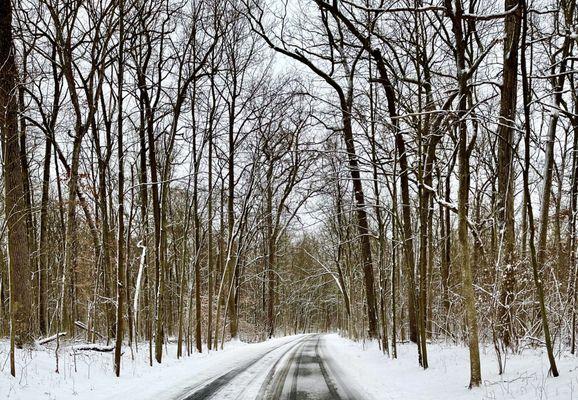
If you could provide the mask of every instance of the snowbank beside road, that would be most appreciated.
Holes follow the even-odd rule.
[[[510,355],[507,362],[506,371],[502,376],[498,375],[495,354],[489,349],[481,349],[483,387],[471,390],[466,389],[469,382],[469,357],[467,348],[449,345],[433,344],[428,346],[429,369],[424,370],[419,367],[417,361],[417,350],[414,344],[398,345],[398,360],[393,360],[382,354],[376,343],[357,343],[334,334],[325,337],[326,343],[325,356],[331,359],[332,364],[342,379],[349,379],[349,384],[376,400],[535,400],[567,400],[578,399],[578,357],[565,355],[557,359],[561,377],[555,378],[548,376],[548,362],[546,354],[540,350],[525,351],[522,355]]]

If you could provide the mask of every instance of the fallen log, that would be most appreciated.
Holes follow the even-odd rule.
[[[76,345],[72,347],[73,351],[90,351],[105,352],[109,352],[113,351],[115,347],[111,345],[112,346],[107,346],[95,344],[87,344],[85,345]]]
[[[59,337],[62,336],[64,336],[68,333],[66,332],[61,332],[46,338],[40,339],[36,342],[38,346],[39,345],[44,345],[55,340]]]

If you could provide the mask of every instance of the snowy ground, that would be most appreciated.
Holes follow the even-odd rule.
[[[314,362],[315,337],[291,336],[257,344],[228,343],[223,351],[198,354],[176,360],[176,345],[169,345],[162,365],[148,366],[148,350],[143,345],[131,360],[131,351],[127,348],[123,356],[121,379],[114,378],[111,353],[75,352],[69,346],[60,350],[60,374],[55,374],[54,346],[40,346],[34,350],[22,351],[17,354],[18,376],[15,380],[9,374],[7,342],[0,342],[0,399],[160,399],[184,399],[190,393],[211,385],[218,390],[217,398],[254,399],[267,381],[276,382],[271,376],[273,370],[285,371],[287,387],[293,385],[292,380],[301,380],[301,386],[311,386],[306,382],[308,374],[301,374],[291,365],[297,357],[307,373],[307,357]],[[356,343],[332,334],[321,336],[318,356],[323,359],[328,371],[349,394],[341,398],[385,400],[393,399],[416,400],[448,399],[457,400],[490,399],[518,400],[547,399],[578,399],[578,358],[564,355],[558,360],[561,376],[557,378],[547,377],[548,366],[546,356],[537,350],[509,357],[506,374],[499,377],[494,354],[488,350],[482,356],[484,387],[468,391],[469,367],[467,348],[434,344],[428,347],[430,367],[426,372],[417,366],[415,345],[398,346],[399,358],[393,361],[382,354],[375,343]],[[301,347],[303,356],[295,357]],[[310,344],[303,344],[306,338]],[[286,387],[280,393],[288,392]]]
[[[339,375],[348,377],[348,382],[370,398],[384,400],[476,400],[480,399],[513,400],[567,400],[578,399],[578,356],[564,355],[557,360],[560,374],[559,378],[548,377],[548,361],[544,350],[527,350],[521,355],[508,356],[506,370],[502,376],[498,375],[495,354],[489,349],[482,349],[482,375],[484,383],[482,387],[472,390],[466,389],[469,382],[469,357],[467,348],[450,345],[433,344],[428,346],[428,354],[429,368],[424,371],[417,364],[417,351],[415,345],[406,345],[398,346],[398,360],[392,360],[382,354],[376,343],[356,343],[332,334],[327,339],[327,352],[333,355],[335,368],[340,368]]]

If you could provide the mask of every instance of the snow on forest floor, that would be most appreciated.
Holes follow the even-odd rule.
[[[187,388],[234,368],[252,358],[257,354],[261,354],[295,340],[298,335],[274,339],[262,343],[248,344],[236,341],[226,343],[224,350],[196,353],[189,357],[176,358],[176,344],[169,344],[165,349],[162,364],[149,367],[148,344],[141,344],[132,361],[130,348],[124,349],[120,378],[115,378],[113,370],[113,353],[104,353],[89,351],[73,352],[72,346],[63,346],[59,352],[60,374],[55,373],[55,363],[54,346],[38,346],[33,350],[17,351],[17,377],[12,379],[9,369],[9,342],[0,340],[0,399],[23,400],[64,400],[155,399],[175,399]]]
[[[375,342],[354,342],[334,334],[323,336],[324,344],[323,357],[327,359],[334,373],[357,393],[367,394],[367,399],[382,400],[471,400],[475,399],[522,400],[578,399],[578,358],[566,354],[557,359],[561,377],[555,378],[547,376],[548,364],[546,356],[542,350],[528,350],[519,355],[509,355],[505,375],[498,376],[495,356],[491,348],[482,349],[482,370],[484,385],[480,388],[468,391],[469,371],[468,348],[446,344],[432,344],[428,347],[429,369],[425,371],[418,366],[415,344],[398,345],[398,360],[392,360],[382,354]],[[54,399],[58,400],[79,399],[176,399],[187,389],[245,364],[250,360],[273,349],[269,362],[283,353],[299,336],[291,336],[254,344],[246,344],[238,341],[226,343],[224,351],[204,353],[176,359],[176,345],[169,344],[162,365],[148,366],[148,348],[142,344],[133,361],[129,347],[124,350],[121,379],[114,377],[112,365],[112,353],[74,352],[71,346],[63,346],[60,351],[60,374],[55,374],[54,344],[17,352],[17,379],[9,376],[8,343],[0,340],[0,399]],[[269,368],[263,363],[262,372]]]
[[[494,400],[567,400],[578,399],[578,357],[568,354],[556,359],[560,375],[557,379],[547,375],[549,366],[545,350],[527,350],[518,355],[509,355],[507,359],[506,371],[501,377],[498,373],[496,357],[491,348],[482,348],[481,361],[483,384],[480,388],[468,390],[469,376],[469,348],[447,344],[432,344],[428,346],[428,356],[429,368],[425,371],[418,366],[416,345],[410,344],[398,345],[398,360],[392,360],[382,353],[375,342],[357,343],[333,334],[326,338],[326,352],[332,355],[334,368],[339,368],[338,374],[342,377],[348,377],[348,384],[353,386],[360,392],[380,400]]]

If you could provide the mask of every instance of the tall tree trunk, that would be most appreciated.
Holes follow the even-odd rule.
[[[138,345],[139,315],[139,298],[143,276],[148,285],[148,280],[147,257],[146,255],[148,247],[147,238],[148,240],[148,213],[147,209],[148,197],[147,163],[146,142],[146,128],[145,130],[146,120],[144,110],[144,106],[141,99],[140,106],[140,125],[138,130],[139,138],[139,157],[138,162],[139,168],[139,195],[140,215],[141,225],[139,235],[141,240],[140,245],[142,249],[139,271],[137,278],[134,302],[134,333],[136,342]],[[147,329],[145,329],[145,336],[152,340]],[[151,322],[147,319],[145,322],[145,328]],[[152,363],[152,352],[150,358]],[[148,299],[148,290],[147,293],[146,299]]]
[[[214,272],[213,249],[213,170],[213,141],[212,118],[210,118],[211,125],[209,129],[208,146],[208,191],[209,189],[207,204],[208,219],[207,246],[207,260],[208,288],[207,286],[208,298],[207,333],[206,337],[208,350],[212,350],[213,298],[213,276]],[[211,85],[211,91],[214,100],[214,85]]]
[[[525,134],[524,185],[526,208],[528,218],[530,254],[534,281],[536,288],[547,351],[551,373],[556,378],[559,374],[554,357],[545,304],[543,281],[539,268],[544,265],[546,248],[546,240],[549,204],[552,174],[553,154],[557,117],[552,115],[549,131],[549,140],[547,144],[542,197],[542,206],[540,214],[540,232],[537,252],[534,239],[535,231],[531,198],[529,186],[530,152],[530,104],[531,96],[527,71],[526,55],[528,14],[527,6],[524,2],[522,32],[522,46],[521,65],[523,92],[525,124]],[[559,85],[555,91],[555,97],[561,96],[561,88],[564,78],[563,73],[558,81]],[[562,73],[565,68],[565,60],[560,68]],[[564,61],[568,51],[563,51]]]
[[[202,329],[201,276],[200,270],[201,264],[201,253],[202,249],[201,240],[201,223],[198,210],[199,206],[198,195],[198,180],[200,157],[197,161],[196,139],[194,139],[193,148],[194,165],[193,184],[193,208],[194,230],[195,253],[194,264],[195,294],[195,341],[197,352],[202,353]]]
[[[235,164],[234,156],[235,152],[234,123],[236,112],[236,96],[234,95],[230,105],[229,116],[228,139],[229,146],[228,163],[228,189],[227,212],[228,243],[227,250],[227,256],[225,270],[225,275],[227,278],[227,294],[225,298],[229,299],[227,304],[230,321],[230,332],[231,338],[236,338],[238,334],[238,330],[235,277],[237,268],[236,251],[234,232],[235,217],[234,213]],[[234,86],[233,93],[237,93],[236,86]]]
[[[574,97],[574,115],[571,119],[573,131],[572,170],[572,176],[570,196],[569,219],[569,224],[567,244],[570,254],[570,273],[568,285],[568,302],[571,308],[571,344],[570,348],[571,354],[575,354],[576,348],[576,325],[577,303],[577,280],[578,276],[577,251],[577,228],[578,206],[578,98]],[[572,79],[571,83],[572,87],[572,92],[576,94],[575,89]]]
[[[502,257],[498,264],[503,274],[503,282],[501,288],[499,314],[500,330],[503,343],[506,347],[511,346],[516,337],[513,322],[514,318],[512,305],[515,294],[516,275],[515,268],[514,197],[514,171],[513,167],[514,139],[514,131],[516,111],[517,89],[518,65],[518,54],[521,24],[521,0],[505,0],[505,11],[517,7],[516,12],[508,14],[504,22],[505,38],[503,48],[503,79],[501,89],[500,115],[498,121],[498,131],[497,135],[498,147],[497,170],[498,177],[497,206],[500,236],[499,240]]]
[[[50,140],[46,138],[43,168],[42,189],[42,193],[40,211],[40,229],[38,267],[38,305],[39,327],[41,335],[46,335],[47,331],[46,298],[46,291],[47,271],[49,263],[49,256],[47,248],[48,239],[47,235],[49,191],[52,147]]]
[[[463,10],[461,0],[455,0],[454,7],[451,0],[445,0],[446,11],[451,19],[455,42],[455,59],[457,71],[458,87],[458,106],[457,113],[458,144],[457,157],[459,165],[458,214],[458,230],[460,254],[462,261],[461,274],[469,342],[470,368],[470,388],[479,386],[481,382],[481,373],[479,349],[476,303],[471,266],[468,231],[469,188],[470,184],[470,168],[469,161],[473,143],[469,143],[466,121],[464,120],[467,109],[467,103],[469,95],[468,74],[465,57],[466,51],[466,44],[463,29]]]
[[[369,89],[370,121],[370,134],[371,156],[374,200],[375,204],[375,213],[377,221],[378,251],[378,257],[377,266],[379,274],[378,282],[380,301],[381,329],[381,341],[383,351],[389,354],[388,331],[388,323],[385,296],[387,289],[387,275],[385,271],[386,240],[385,233],[385,224],[381,206],[378,170],[378,161],[376,145],[375,103],[377,99],[377,95],[373,87],[372,78],[371,57],[369,60],[369,75],[370,85]]]
[[[161,216],[159,190],[158,169],[157,162],[155,141],[151,117],[150,121],[147,123],[149,159],[151,174],[152,204],[153,208],[154,237],[155,275],[155,320],[154,324],[155,328],[155,359],[160,364],[162,360],[162,349],[164,333],[163,294],[164,270],[161,266]]]
[[[27,209],[23,184],[23,175],[19,140],[18,119],[18,71],[15,58],[15,48],[12,33],[12,8],[10,0],[1,0],[0,5],[0,111],[0,133],[2,137],[4,166],[4,204],[8,235],[8,274],[10,294],[9,304],[10,322],[10,366],[11,374],[15,377],[14,347],[21,347],[25,344],[32,342],[31,302],[30,255],[28,244],[28,234],[25,220]]]
[[[364,286],[366,294],[366,298],[368,325],[368,335],[371,339],[379,337],[377,314],[377,304],[375,296],[375,288],[369,226],[368,221],[362,182],[361,179],[359,163],[356,153],[353,135],[351,116],[351,106],[346,101],[342,100],[341,106],[342,110],[343,134],[349,161],[349,168],[353,185],[354,196],[356,207],[357,221],[363,272]]]
[[[124,219],[124,157],[123,134],[123,109],[124,57],[124,0],[119,0],[119,37],[118,60],[118,123],[117,127],[118,165],[118,217],[117,255],[116,288],[117,288],[116,299],[116,335],[114,362],[116,377],[120,376],[123,333],[123,303],[126,296],[125,268],[124,264],[125,260],[124,238],[125,234]]]
[[[274,313],[275,305],[275,270],[274,272],[275,242],[273,228],[273,159],[272,155],[268,153],[266,148],[267,167],[266,178],[267,185],[266,190],[266,207],[265,211],[266,235],[266,242],[267,248],[266,252],[267,294],[267,338],[273,338],[275,329],[275,317]]]
[[[23,82],[18,88],[18,100],[20,112],[19,119],[20,126],[19,145],[21,165],[21,169],[22,187],[25,205],[24,215],[22,221],[26,224],[27,232],[29,260],[28,262],[32,278],[32,285],[36,292],[36,298],[37,302],[30,301],[32,307],[39,309],[40,291],[40,285],[35,285],[35,281],[39,283],[39,279],[33,280],[39,272],[36,268],[38,257],[35,228],[33,213],[33,193],[30,187],[30,177],[27,152],[26,137],[26,132],[27,128],[24,105],[25,82],[27,73],[26,60],[26,54],[24,54],[22,62],[23,64]],[[31,329],[36,330],[32,322]]]
[[[392,259],[391,263],[392,267],[391,276],[391,304],[392,326],[392,358],[397,360],[397,299],[398,283],[397,285],[398,275],[397,271],[398,267],[398,253],[397,244],[398,240],[397,225],[398,218],[397,183],[397,153],[394,151],[394,164],[392,178],[392,184],[393,188],[391,192],[392,194],[392,244]]]
[[[111,152],[110,127],[107,127],[107,133],[106,148],[105,155],[102,154],[100,139],[100,130],[97,126],[95,119],[91,123],[94,134],[94,143],[97,155],[98,171],[98,205],[100,212],[101,242],[100,244],[99,261],[102,267],[103,277],[103,285],[105,301],[105,310],[107,329],[107,338],[112,338],[115,334],[115,322],[114,305],[112,301],[115,279],[111,259],[111,249],[112,241],[109,221],[109,217],[107,181],[106,176]]]
[[[47,319],[47,308],[46,293],[47,273],[49,264],[48,243],[48,207],[50,191],[51,160],[53,146],[52,145],[57,118],[59,112],[61,89],[59,84],[55,84],[59,81],[56,59],[56,46],[53,44],[52,53],[52,73],[55,86],[50,121],[47,127],[43,168],[41,201],[40,212],[40,234],[39,238],[38,275],[39,298],[38,302],[39,324],[40,332],[43,336],[48,332]],[[58,160],[55,160],[57,169]]]

